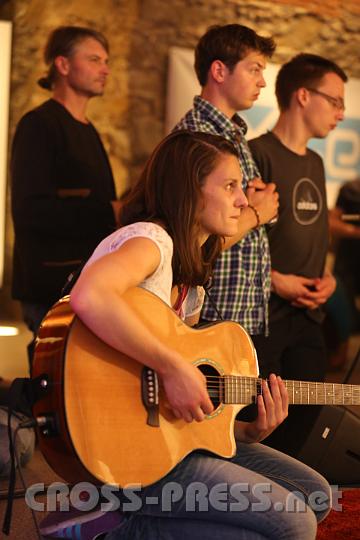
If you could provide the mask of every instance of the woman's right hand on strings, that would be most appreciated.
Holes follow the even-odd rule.
[[[123,293],[142,282],[157,269],[160,263],[160,250],[153,241],[145,238],[135,238],[129,240],[114,252],[100,258],[82,272],[71,293],[71,304],[74,311],[87,326],[103,341],[117,350],[155,370],[163,382],[168,402],[175,416],[189,422],[193,420],[202,421],[213,409],[206,387],[206,380],[202,373],[179,354],[157,338],[123,299]],[[105,323],[111,320],[111,324]]]
[[[162,374],[162,380],[169,405],[177,419],[183,418],[186,422],[191,422],[195,420],[199,422],[205,419],[205,416],[213,411],[213,405],[208,394],[206,384],[206,378],[197,368],[181,359],[171,364],[166,372]]]

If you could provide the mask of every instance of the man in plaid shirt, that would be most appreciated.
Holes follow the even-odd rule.
[[[197,45],[195,53],[195,69],[202,88],[201,96],[195,96],[194,106],[176,126],[175,129],[186,129],[222,135],[233,143],[237,150],[243,175],[243,187],[249,200],[249,207],[243,210],[239,222],[238,236],[226,239],[226,249],[216,263],[211,291],[212,302],[206,299],[202,313],[202,320],[213,321],[219,318],[218,311],[223,319],[238,321],[254,339],[256,346],[256,335],[267,334],[268,316],[268,304],[270,293],[270,254],[267,236],[264,225],[277,215],[278,197],[273,183],[263,184],[245,138],[247,126],[237,112],[251,107],[265,85],[263,74],[267,62],[276,48],[273,39],[259,36],[252,29],[236,24],[210,27]]]

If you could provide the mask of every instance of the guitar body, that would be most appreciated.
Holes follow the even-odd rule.
[[[41,376],[46,385],[42,396],[33,407],[35,417],[45,416],[52,421],[39,431],[40,448],[50,465],[61,477],[71,482],[86,480],[119,485],[138,484],[145,486],[160,479],[193,450],[204,449],[225,457],[231,457],[235,451],[233,428],[235,417],[242,405],[227,405],[217,402],[215,411],[201,423],[177,420],[167,405],[163,390],[159,387],[159,404],[155,413],[159,426],[148,424],[149,415],[142,398],[142,390],[144,365],[108,346],[95,336],[72,312],[68,298],[63,298],[51,309],[42,323],[36,345],[33,370],[33,377]],[[237,323],[225,322],[194,330],[185,325],[169,307],[152,293],[140,288],[133,288],[125,294],[126,300],[139,317],[161,341],[180,352],[187,361],[218,375],[236,375],[257,376],[257,365],[255,351],[250,337]]]

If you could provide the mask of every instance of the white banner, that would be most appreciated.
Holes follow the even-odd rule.
[[[351,78],[345,86],[345,102],[346,106],[345,119],[325,139],[314,139],[310,141],[309,146],[320,154],[324,160],[327,182],[328,203],[331,208],[335,202],[339,187],[342,183],[360,176],[360,80]],[[166,132],[169,132],[180,119],[192,106],[194,95],[199,94],[201,90],[194,71],[194,51],[189,49],[174,47],[170,49],[169,57],[166,117]],[[280,66],[269,63],[264,73],[267,85],[262,91],[259,98],[251,109],[239,112],[248,125],[247,139],[249,140],[264,133],[272,128],[278,116],[278,111],[274,89],[277,72]]]
[[[7,159],[8,143],[9,98],[10,77],[11,55],[11,31],[12,27],[10,22],[4,21],[0,21],[0,111],[0,288],[3,284],[4,262],[4,257],[5,251],[4,247],[5,237],[5,220],[6,198]]]

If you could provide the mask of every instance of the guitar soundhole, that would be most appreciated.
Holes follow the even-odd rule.
[[[221,377],[219,376],[219,372],[212,366],[208,364],[202,364],[197,367],[203,374],[207,379],[207,387],[209,395],[215,410],[222,402],[223,390],[223,386]]]

